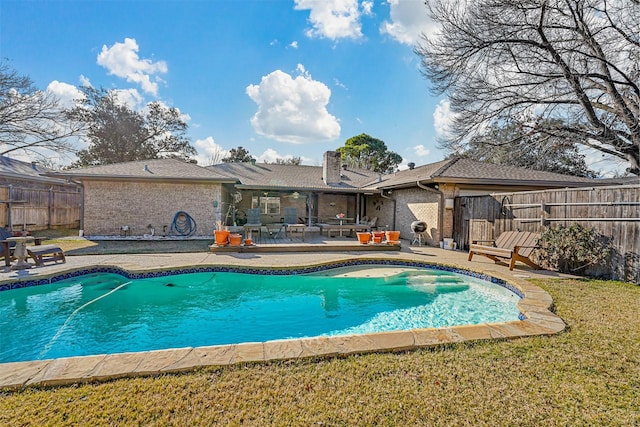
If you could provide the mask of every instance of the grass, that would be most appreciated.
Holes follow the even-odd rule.
[[[537,426],[593,425],[622,426],[640,425],[640,315],[640,287],[624,283],[593,280],[546,280],[535,282],[553,295],[557,312],[569,325],[569,330],[557,336],[460,344],[400,353],[374,354],[313,360],[299,360],[262,364],[249,364],[204,369],[189,373],[115,380],[110,382],[54,388],[32,388],[0,394],[0,425],[283,425],[370,425],[489,426],[504,425]]]

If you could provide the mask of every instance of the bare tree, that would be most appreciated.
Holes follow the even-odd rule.
[[[536,133],[532,135],[523,132],[517,124],[507,122],[506,126],[500,127],[492,125],[482,134],[472,137],[463,152],[453,153],[448,157],[464,157],[495,164],[517,166],[535,170],[545,171],[581,177],[597,178],[598,174],[590,170],[585,161],[585,155],[579,152],[578,147],[568,139],[547,136]]]
[[[201,166],[209,166],[218,164],[222,163],[222,159],[224,154],[223,151],[222,147],[216,146],[215,149],[209,156],[205,161],[205,164]]]
[[[530,133],[564,138],[629,162],[631,173],[640,173],[640,38],[640,3],[636,0],[473,0],[462,1],[430,0],[428,7],[433,19],[442,26],[440,33],[432,38],[424,37],[415,52],[422,57],[423,73],[433,84],[433,93],[449,95],[452,111],[456,114],[450,135],[442,140],[442,145],[455,151],[490,126],[516,121]]]
[[[67,119],[63,113],[63,108],[56,97],[50,93],[36,89],[29,77],[20,74],[5,63],[0,62],[0,155],[5,155],[10,153],[21,152],[30,156],[45,158],[48,150],[65,155],[75,153],[74,141],[70,138],[79,134],[82,127]]]

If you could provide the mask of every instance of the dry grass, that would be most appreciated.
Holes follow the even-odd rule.
[[[291,425],[456,425],[491,426],[502,425],[541,426],[590,425],[627,426],[640,424],[640,316],[640,287],[621,283],[590,280],[552,281],[537,282],[552,294],[558,313],[571,327],[561,335],[502,341],[488,341],[392,354],[375,354],[315,360],[300,360],[266,364],[240,365],[158,377],[123,379],[106,383],[42,389],[32,388],[0,395],[0,425]]]

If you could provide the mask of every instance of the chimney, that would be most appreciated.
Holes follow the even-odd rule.
[[[409,170],[413,170],[415,167],[415,163],[411,162],[407,164],[407,165],[409,169]]]
[[[327,185],[336,184],[340,183],[341,179],[341,158],[340,153],[333,151],[326,151],[323,156],[323,180]]]

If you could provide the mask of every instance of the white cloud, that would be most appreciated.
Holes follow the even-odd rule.
[[[423,145],[421,143],[420,145],[413,146],[415,154],[419,157],[425,157],[429,155],[430,154],[430,150]]]
[[[296,41],[294,41],[290,43],[289,46],[290,47],[294,49],[298,49],[299,45],[298,47],[298,42]]]
[[[89,78],[83,75],[80,75],[79,81],[80,81],[81,86],[86,87],[93,87],[91,83]]]
[[[46,87],[46,92],[50,93],[56,96],[60,101],[60,105],[64,108],[72,108],[78,105],[77,101],[85,98],[84,94],[79,90],[76,86],[55,80]]]
[[[313,27],[306,32],[308,37],[322,37],[334,40],[342,38],[351,38],[356,39],[362,37],[360,18],[360,12],[358,6],[358,0],[295,0],[295,10],[310,10],[309,21]],[[363,6],[365,12],[368,10]]]
[[[136,111],[144,106],[144,99],[135,88],[130,89],[113,89],[112,92],[114,92],[117,100],[122,105],[126,106],[131,109]]]
[[[365,0],[361,2],[362,13],[363,15],[372,16],[373,14],[373,8],[374,2],[372,1]]]
[[[345,90],[348,90],[348,87],[336,78],[334,78],[334,84],[339,87]]]
[[[150,80],[153,75],[167,72],[167,64],[163,61],[154,62],[148,59],[140,59],[138,55],[139,48],[135,39],[129,38],[125,38],[123,43],[116,42],[110,47],[103,45],[102,49],[97,58],[97,63],[107,69],[110,74],[126,79],[127,81],[139,84],[144,91],[157,97],[158,87],[158,81],[162,81],[156,76],[155,81]]]
[[[601,176],[605,178],[611,178],[617,175],[623,175],[628,167],[630,167],[630,163],[621,159],[586,146],[578,145],[580,153],[585,156],[585,162],[589,168],[597,172]]]
[[[196,158],[198,165],[205,166],[215,163],[219,163],[223,158],[229,156],[229,150],[225,150],[220,145],[215,142],[213,137],[210,136],[204,139],[195,140],[194,146],[198,152]]]
[[[442,99],[438,104],[433,114],[434,126],[437,136],[443,137],[449,134],[452,123],[453,122],[454,114],[450,109],[450,103],[447,99]]]
[[[399,163],[397,169],[400,170],[405,170],[409,169],[408,164],[409,161],[407,159],[403,158],[400,164]]]
[[[285,156],[280,155],[273,149],[269,148],[256,158],[257,162],[262,163],[275,163],[276,159],[279,158],[291,158],[292,156],[290,155],[285,157]]]
[[[380,30],[382,34],[388,34],[397,41],[404,44],[413,45],[419,40],[422,33],[429,35],[435,34],[439,27],[429,17],[427,8],[423,1],[407,0],[387,0],[390,7],[390,21],[384,21],[381,25]]]
[[[308,72],[299,63],[297,71],[301,74],[294,78],[280,69],[262,77],[260,85],[249,85],[246,89],[246,93],[258,106],[258,110],[250,121],[256,133],[278,141],[297,143],[302,143],[332,140],[338,137],[341,129],[338,119],[329,113],[326,108],[331,95],[331,90],[321,82],[313,80]]]
[[[256,157],[257,163],[275,163],[276,159],[283,159],[285,160],[292,159],[295,157],[299,157],[291,154],[280,154],[275,150],[271,148],[268,148],[260,155]],[[299,156],[302,164],[309,164],[313,159],[302,156]]]

